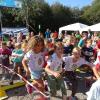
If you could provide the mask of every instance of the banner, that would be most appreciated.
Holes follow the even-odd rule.
[[[0,0],[0,6],[3,7],[1,6],[7,7],[20,8],[22,7],[22,2],[19,0]]]

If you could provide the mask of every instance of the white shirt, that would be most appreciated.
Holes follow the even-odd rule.
[[[50,58],[47,62],[47,65],[51,67],[49,68],[54,71],[61,71],[62,69],[62,65],[63,61],[62,58],[57,58],[59,57],[55,54],[53,54],[51,58],[51,60]],[[49,73],[48,72],[48,74],[49,74]]]
[[[28,60],[28,65],[29,69],[31,72],[34,71],[39,71],[43,69],[44,62],[44,58],[42,54],[43,53],[39,53],[37,54],[32,51],[30,51],[26,53],[24,57],[24,59]]]
[[[97,80],[97,81],[93,83],[89,91],[85,93],[88,95],[87,96],[87,100],[100,100],[100,80]]]
[[[74,64],[72,56],[65,56],[67,57],[63,57],[63,61],[65,62],[65,70],[68,71],[73,71],[77,68],[84,64],[86,64],[90,66],[93,66],[93,64],[91,64],[85,60],[85,59],[80,57],[80,59],[76,62]]]

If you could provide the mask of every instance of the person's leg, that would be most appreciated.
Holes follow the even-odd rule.
[[[44,92],[45,92],[43,80],[41,79],[34,79],[32,83],[39,91]]]
[[[73,72],[66,72],[66,76],[72,84],[72,96],[75,96],[77,89],[78,84],[75,73]]]
[[[45,92],[44,84],[42,78],[38,79],[34,79],[32,83],[33,85],[34,86],[40,91],[43,93]],[[42,100],[46,100],[46,97],[44,96],[40,93],[38,93],[37,95],[36,93],[35,99],[37,100],[37,99]],[[37,97],[38,98],[36,98],[36,97]]]
[[[14,78],[16,76],[15,72],[14,74],[13,72],[10,79],[10,83],[12,86]],[[16,72],[18,67],[16,63],[13,63],[13,68],[14,66],[13,71],[15,71]]]
[[[78,83],[76,79],[74,77],[71,81],[72,85],[72,96],[75,96],[77,89]]]
[[[63,78],[61,77],[62,78],[58,78],[57,81],[57,85],[56,86],[60,88],[62,93],[62,99],[65,100],[67,99],[67,94],[64,82]],[[58,89],[58,88],[57,87],[57,89]]]
[[[16,72],[21,75],[23,76],[22,71],[22,65],[20,61],[17,65],[17,71]],[[20,79],[21,79],[21,78],[20,77]]]
[[[9,79],[10,75],[9,70],[5,69],[5,75],[6,79]],[[6,67],[10,68],[8,66],[10,65],[6,66]]]
[[[54,76],[48,75],[47,82],[48,80],[48,87],[49,85],[51,95],[54,95],[55,96],[57,91],[56,86],[56,80]]]
[[[5,75],[6,77],[5,72],[5,68],[3,66],[5,65],[1,65],[2,75],[2,80],[5,80],[6,79]]]
[[[21,70],[21,66],[19,64],[18,66],[17,73],[21,75],[22,74]]]

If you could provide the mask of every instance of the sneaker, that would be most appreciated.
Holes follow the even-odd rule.
[[[2,81],[6,80],[6,77],[2,77],[1,81],[2,79]]]
[[[67,99],[70,100],[78,100],[77,97],[73,96],[71,96]]]
[[[10,81],[9,84],[12,85],[14,84],[13,81]]]

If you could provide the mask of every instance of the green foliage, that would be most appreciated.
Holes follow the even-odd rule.
[[[94,24],[100,22],[100,9],[99,11],[100,5],[100,0],[94,0],[91,6],[88,6],[83,9],[82,19],[83,17],[86,21],[87,19],[87,22],[91,23],[89,24]]]
[[[100,5],[100,0],[93,0],[93,3],[89,6],[83,7],[82,9],[76,8],[71,8],[63,5],[57,2],[56,2],[52,5],[51,6],[46,3],[45,0],[21,0],[22,2],[22,7],[21,9],[9,8],[4,7],[1,9],[2,15],[3,28],[4,27],[13,27],[28,26],[30,30],[34,30],[34,31],[38,32],[39,30],[38,26],[41,25],[41,31],[45,31],[47,29],[45,28],[50,28],[52,30],[56,30],[60,27],[71,23],[77,22],[81,22],[87,24],[94,24],[100,22],[100,9],[99,11]]]
[[[54,29],[58,28],[57,29],[62,26],[69,24],[72,22],[72,15],[71,11],[69,7],[66,7],[56,2],[56,3],[51,6],[52,11],[53,15],[53,25]]]

